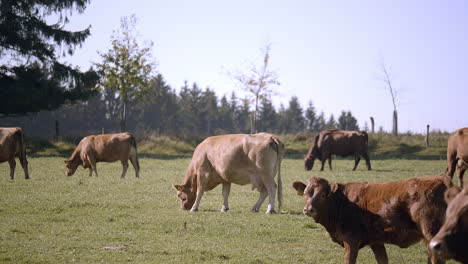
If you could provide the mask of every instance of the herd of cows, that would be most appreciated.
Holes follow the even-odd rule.
[[[313,177],[305,183],[294,181],[293,186],[305,200],[304,213],[325,228],[333,241],[345,248],[345,263],[356,263],[359,248],[369,245],[373,252],[378,263],[388,263],[388,258],[384,244],[393,244],[404,248],[423,240],[427,246],[428,263],[444,263],[448,258],[464,263],[468,263],[468,187],[463,189],[463,175],[468,166],[468,128],[463,128],[456,131],[449,137],[447,151],[447,169],[445,175],[429,176],[382,183],[340,183],[330,182],[323,178]],[[278,136],[266,133],[252,135],[239,134],[208,137],[196,147],[182,183],[173,185],[180,200],[181,208],[192,211],[198,211],[203,194],[221,184],[224,201],[220,211],[229,211],[228,199],[232,183],[242,185],[251,184],[253,189],[257,189],[261,194],[251,210],[257,212],[268,196],[267,214],[275,212],[275,200],[278,200],[278,209],[281,213],[282,195],[281,163],[286,149]],[[79,165],[89,169],[90,174],[98,175],[96,163],[121,161],[123,167],[121,178],[125,177],[130,161],[138,178],[140,168],[137,153],[137,145],[134,136],[128,133],[88,136],[82,139],[70,157],[65,160],[67,176],[72,176]],[[357,167],[361,157],[365,159],[368,170],[372,170],[368,153],[368,136],[366,132],[356,131],[326,130],[317,134],[304,160],[305,170],[311,170],[315,159],[321,160],[321,171],[327,159],[331,170],[332,155],[354,156],[355,164],[353,170]],[[26,155],[25,137],[21,128],[0,128],[0,162],[8,161],[10,166],[10,178],[13,179],[16,165],[15,158],[18,158],[24,171],[25,178],[29,179]],[[458,171],[459,188],[452,183],[452,177]]]

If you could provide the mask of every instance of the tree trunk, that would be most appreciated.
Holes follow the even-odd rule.
[[[257,122],[257,118],[258,102],[258,97],[257,95],[255,102],[255,107],[253,122],[253,126],[252,130],[254,134],[258,133],[256,126]]]
[[[396,110],[394,110],[393,115],[393,135],[396,136],[398,135],[398,115]]]
[[[126,130],[127,111],[127,105],[128,103],[126,98],[123,98],[123,106],[121,122],[121,132],[125,132]]]
[[[375,123],[374,122],[374,118],[372,117],[370,117],[371,123],[371,132],[374,133],[374,127]]]

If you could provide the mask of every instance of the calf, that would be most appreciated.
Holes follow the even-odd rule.
[[[447,147],[447,174],[452,178],[456,170],[458,170],[458,181],[461,188],[463,188],[463,176],[467,168],[468,156],[468,127],[459,129],[449,136]]]
[[[0,128],[0,163],[3,162],[8,161],[10,169],[10,179],[13,180],[16,166],[15,158],[18,158],[23,169],[25,175],[25,179],[29,179],[28,162],[26,156],[26,150],[25,137],[24,133],[22,129],[18,127],[12,128]]]
[[[388,258],[384,244],[389,243],[405,248],[423,239],[426,244],[434,237],[443,223],[446,204],[443,197],[445,191],[451,184],[450,178],[446,176],[429,176],[384,183],[330,183],[322,178],[314,177],[309,180],[307,185],[301,182],[294,182],[293,187],[297,190],[299,195],[303,195],[305,200],[304,214],[310,216],[318,223],[324,226],[331,237],[332,241],[339,244],[345,248],[345,263],[356,263],[359,249],[365,246],[370,246],[378,263],[388,263]],[[442,263],[428,250],[428,263]]]
[[[89,168],[89,176],[92,176],[93,172],[98,176],[96,165],[97,162],[114,162],[120,160],[123,167],[121,178],[124,178],[129,165],[128,164],[129,158],[135,170],[136,177],[139,177],[139,172],[140,168],[137,153],[137,147],[135,138],[131,133],[125,132],[124,133],[100,135],[92,135],[83,138],[71,156],[71,157],[65,160],[67,176],[72,176],[80,164],[85,168]]]
[[[452,259],[464,263],[468,263],[468,189],[466,188],[462,190],[457,187],[453,187],[445,192],[445,198],[448,204],[446,212],[446,219],[444,224],[434,238],[430,241],[430,247],[436,255],[445,260]]]

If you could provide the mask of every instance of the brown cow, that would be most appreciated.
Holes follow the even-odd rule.
[[[458,187],[453,187],[445,192],[445,198],[448,205],[446,212],[446,221],[434,238],[430,241],[430,247],[434,252],[437,255],[443,259],[452,259],[464,263],[468,263],[468,187],[462,190]]]
[[[312,169],[316,158],[321,161],[321,171],[323,171],[326,160],[328,159],[330,170],[332,169],[332,154],[338,155],[344,157],[351,155],[353,155],[355,160],[355,164],[353,171],[355,170],[362,156],[366,161],[368,170],[371,170],[371,166],[368,151],[368,134],[364,131],[329,130],[324,130],[316,135],[313,143],[304,159],[305,169],[310,170]]]
[[[257,189],[260,193],[260,197],[251,210],[257,212],[267,196],[269,196],[269,201],[266,213],[274,213],[275,191],[277,188],[278,196],[278,206],[280,211],[282,200],[282,187],[280,170],[282,157],[284,153],[284,146],[277,136],[265,133],[260,133],[255,135],[237,134],[209,137],[199,144],[195,150],[191,161],[187,169],[184,181],[179,185],[173,185],[180,200],[182,209],[193,211],[198,211],[200,202],[204,192],[215,188],[217,185],[222,184],[222,192],[224,199],[224,203],[221,210],[223,212],[229,210],[228,199],[231,183],[242,185],[252,183],[252,189]],[[274,180],[276,172],[278,175],[278,187]]]
[[[125,132],[124,133],[86,136],[82,139],[70,158],[65,160],[66,166],[66,176],[72,176],[80,164],[85,168],[89,168],[89,176],[92,176],[93,170],[98,177],[96,165],[97,162],[114,162],[120,160],[123,167],[121,178],[125,177],[128,165],[129,158],[135,170],[136,177],[139,177],[139,171],[140,169],[137,154],[137,147],[135,138],[131,133]]]
[[[456,170],[458,170],[458,179],[460,187],[463,188],[463,176],[467,167],[465,163],[468,163],[468,127],[459,129],[452,134],[450,136],[448,140],[447,153],[447,164],[448,162],[447,170],[447,174],[452,178]]]
[[[388,263],[388,258],[384,244],[389,243],[405,248],[423,239],[427,244],[435,235],[443,224],[446,205],[444,198],[444,192],[451,184],[450,177],[443,176],[430,176],[383,183],[330,183],[322,178],[314,177],[309,180],[307,185],[301,182],[294,182],[293,186],[305,199],[305,206],[303,212],[325,227],[332,240],[345,248],[345,263],[356,263],[359,249],[367,245],[370,246],[378,263]],[[437,263],[437,258],[428,251],[429,258],[428,262]]]
[[[14,179],[14,175],[16,164],[15,158],[17,156],[24,171],[25,179],[29,179],[28,162],[26,156],[26,150],[25,137],[24,133],[22,129],[18,127],[12,128],[0,128],[0,163],[7,161],[9,162],[10,170],[10,177],[12,181]]]

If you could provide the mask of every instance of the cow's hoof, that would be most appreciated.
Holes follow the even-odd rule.
[[[264,213],[268,214],[272,214],[276,213],[275,210],[268,210]]]
[[[189,211],[192,212],[197,212],[199,210],[197,208],[193,208]]]
[[[260,210],[256,208],[252,208],[251,211],[252,212],[258,213],[257,212]]]
[[[229,208],[228,207],[224,207],[224,205],[221,209],[221,212],[225,212],[229,211]]]

